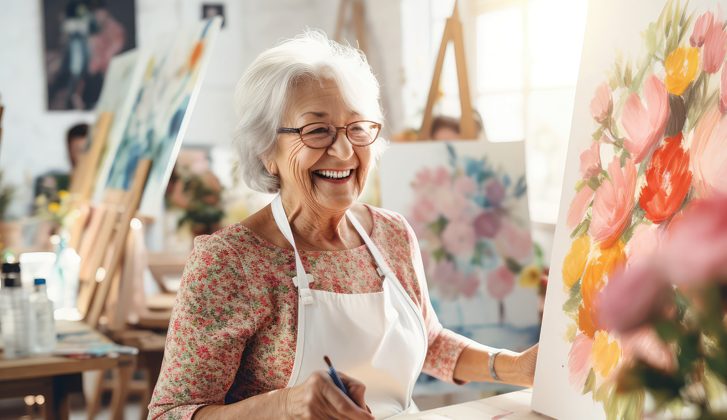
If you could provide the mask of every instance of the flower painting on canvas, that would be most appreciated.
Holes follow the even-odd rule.
[[[381,171],[382,207],[402,213],[411,225],[418,239],[432,303],[439,319],[445,327],[472,338],[495,346],[523,349],[536,341],[539,327],[537,293],[540,282],[540,270],[530,232],[527,201],[527,188],[524,173],[523,143],[497,144],[469,141],[454,142],[422,142],[415,144],[392,145],[382,158]]]
[[[705,332],[689,330],[692,307],[689,293],[674,277],[689,253],[704,254],[697,235],[691,235],[697,242],[674,253],[676,237],[698,225],[691,216],[703,201],[727,193],[727,85],[725,16],[717,2],[668,2],[640,5],[632,9],[633,2],[619,1],[609,4],[591,4],[579,84],[571,137],[570,156],[552,265],[563,281],[552,281],[546,306],[542,357],[563,366],[564,373],[539,361],[534,409],[559,418],[578,418],[586,413],[609,418],[637,418],[650,413],[707,413],[697,406],[710,404],[709,389],[701,400],[679,395],[695,391],[695,383],[707,390],[707,379],[693,382],[687,378],[695,373],[693,366],[709,361],[715,345],[724,334],[717,326],[715,339]],[[570,394],[582,399],[577,409],[567,413],[546,403],[549,393],[542,384],[555,381],[566,375]],[[638,39],[634,28],[614,40],[602,40],[596,29],[607,24],[603,21],[626,10],[633,14],[625,27],[639,21]],[[595,63],[605,63],[603,46],[609,43],[630,48],[629,53],[614,53],[609,66],[595,69]],[[698,275],[696,269],[682,275],[681,280]],[[563,346],[556,340],[566,340],[567,355]],[[684,411],[692,402],[696,411]],[[700,374],[710,376],[709,367]]]

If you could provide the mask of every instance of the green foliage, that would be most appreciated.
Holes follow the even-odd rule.
[[[6,214],[7,209],[12,200],[15,193],[15,188],[9,185],[3,186],[3,173],[0,169],[0,221],[6,220],[7,215]]]

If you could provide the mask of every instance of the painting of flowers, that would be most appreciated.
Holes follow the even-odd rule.
[[[727,332],[720,303],[711,313],[700,294],[721,289],[685,286],[685,279],[724,279],[724,273],[711,268],[709,260],[727,261],[727,251],[718,236],[727,234],[727,227],[716,222],[704,229],[712,214],[727,214],[727,201],[717,199],[727,192],[727,106],[726,23],[717,1],[670,2],[591,2],[575,106],[563,196],[553,253],[532,408],[555,418],[633,418],[669,416],[711,418],[727,395],[727,369],[725,349],[719,350],[720,343],[727,343]],[[619,21],[620,31],[607,30],[613,21]],[[694,242],[690,245],[676,243],[687,236]]]
[[[527,189],[524,173],[524,152],[522,143],[457,142],[425,142],[392,145],[384,155],[380,166],[382,206],[400,213],[406,217],[418,238],[433,307],[443,325],[459,333],[494,346],[522,349],[535,342],[539,331],[538,292],[540,274],[534,264],[535,258],[528,217]]]

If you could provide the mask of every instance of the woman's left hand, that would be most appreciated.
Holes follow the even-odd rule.
[[[521,375],[521,384],[530,387],[533,385],[535,373],[538,350],[538,344],[534,345],[516,356],[515,364],[516,370]]]

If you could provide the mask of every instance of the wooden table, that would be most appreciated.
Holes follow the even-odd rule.
[[[0,398],[10,398],[28,395],[43,395],[46,401],[44,405],[46,419],[68,419],[69,415],[68,397],[70,393],[81,391],[81,374],[86,371],[119,369],[119,378],[128,378],[132,374],[136,355],[111,353],[82,359],[56,356],[33,356],[6,360],[0,352]],[[81,322],[58,321],[56,326],[59,336],[59,349],[82,348],[88,346],[111,343],[106,337]],[[123,419],[126,386],[121,385],[120,390],[112,395],[112,414],[114,419]]]
[[[413,414],[394,416],[398,420],[447,420],[451,419],[464,420],[486,419],[501,420],[541,420],[551,418],[531,411],[532,389],[523,390],[465,403],[442,407]]]

